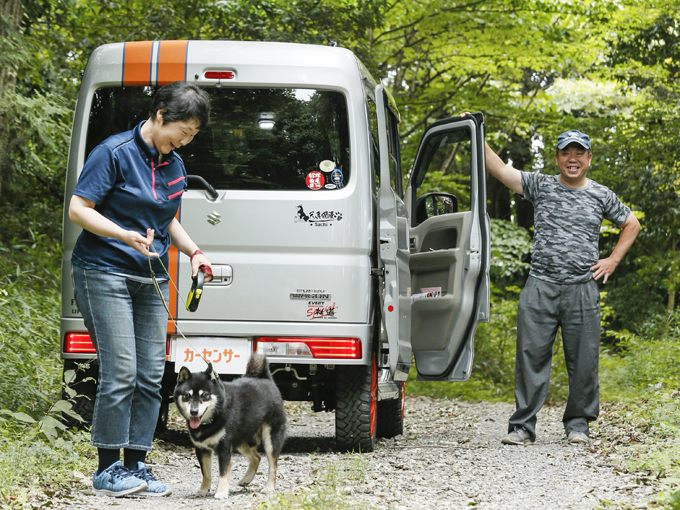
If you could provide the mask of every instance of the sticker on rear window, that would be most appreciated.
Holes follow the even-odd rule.
[[[335,168],[332,172],[330,178],[331,182],[335,184],[338,188],[342,187],[344,179],[344,178],[343,174],[341,170],[337,168]]]
[[[320,162],[319,167],[322,171],[327,173],[332,171],[335,167],[335,163],[332,161],[328,160],[324,160]]]
[[[322,188],[325,183],[325,179],[322,173],[317,171],[312,171],[307,175],[306,179],[306,183],[309,189],[314,190],[318,190]]]

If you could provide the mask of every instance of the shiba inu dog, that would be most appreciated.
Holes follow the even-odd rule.
[[[232,447],[249,459],[249,467],[244,477],[239,481],[239,485],[245,486],[251,482],[256,473],[261,457],[257,450],[258,444],[263,444],[268,461],[269,469],[266,490],[271,492],[275,487],[278,460],[285,437],[286,418],[281,395],[270,373],[266,357],[254,353],[248,363],[245,375],[232,382],[222,382],[210,363],[204,372],[192,373],[185,367],[181,367],[173,397],[179,412],[187,421],[190,436],[202,471],[203,479],[197,495],[206,496],[211,488],[211,469],[213,452],[217,453],[219,468],[219,481],[215,498],[227,498],[229,490],[228,480],[230,475]]]

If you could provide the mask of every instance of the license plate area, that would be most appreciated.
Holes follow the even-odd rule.
[[[236,374],[241,375],[245,373],[247,364],[252,352],[252,341],[246,338],[220,337],[189,337],[188,341],[181,337],[174,337],[174,350],[175,372],[179,372],[181,368],[185,366],[192,372],[202,372],[206,370],[207,365],[204,359],[212,364],[214,370],[219,374]]]

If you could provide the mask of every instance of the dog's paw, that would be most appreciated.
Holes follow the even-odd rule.
[[[204,497],[208,496],[209,492],[209,488],[207,489],[200,489],[196,492],[194,493],[194,497]]]
[[[244,487],[250,484],[252,480],[252,477],[248,478],[249,477],[243,477],[238,483],[238,485]]]
[[[274,484],[267,484],[263,490],[263,492],[270,493],[274,492],[275,491],[275,487]]]
[[[229,494],[229,492],[228,491],[224,491],[222,492],[217,492],[214,497],[217,499],[224,499],[228,498]]]

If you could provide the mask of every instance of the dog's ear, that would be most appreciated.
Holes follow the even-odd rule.
[[[177,381],[178,384],[183,382],[191,377],[191,373],[189,369],[185,366],[183,366],[180,370]]]

